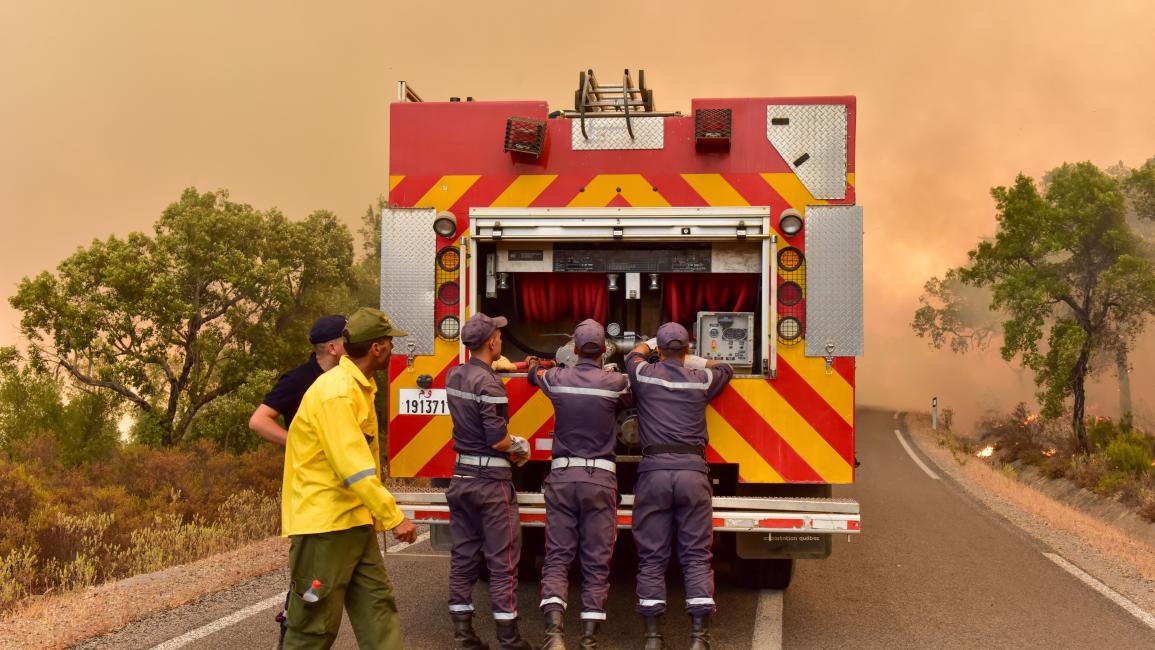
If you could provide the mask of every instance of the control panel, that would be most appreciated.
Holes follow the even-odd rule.
[[[755,318],[753,312],[698,312],[696,328],[697,355],[707,359],[725,362],[739,369],[749,370],[754,365],[754,344]]]
[[[684,273],[707,273],[711,271],[711,249],[707,246],[690,247],[638,248],[573,248],[560,244],[555,244],[552,256],[552,268],[553,272],[646,273],[652,272],[661,273],[669,272]]]

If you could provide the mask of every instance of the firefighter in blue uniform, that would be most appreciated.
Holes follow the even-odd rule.
[[[582,649],[596,648],[599,624],[606,619],[605,604],[609,588],[610,565],[616,533],[617,485],[614,457],[616,417],[629,404],[628,383],[622,374],[601,369],[601,359],[606,349],[604,328],[596,321],[588,318],[574,329],[574,348],[579,360],[574,367],[539,370],[536,358],[530,358],[528,383],[541,389],[551,401],[555,411],[551,471],[545,482],[544,495],[547,516],[546,537],[546,555],[542,571],[540,605],[546,618],[544,650],[564,650],[564,612],[567,607],[569,566],[580,552],[582,572]]]
[[[632,530],[639,556],[637,583],[637,612],[645,618],[645,650],[662,650],[665,646],[659,621],[666,608],[665,574],[672,546],[676,546],[684,577],[687,613],[692,617],[690,650],[709,650],[709,621],[715,610],[713,572],[711,565],[712,521],[712,491],[704,452],[708,439],[705,417],[706,404],[723,390],[734,374],[731,366],[688,354],[690,337],[682,325],[670,322],[660,326],[656,338],[637,346],[625,359],[638,416],[639,435],[644,452],[636,483]],[[656,346],[661,358],[656,364],[646,361]]]
[[[532,647],[521,638],[518,628],[517,597],[517,562],[520,556],[521,536],[517,497],[512,482],[510,457],[517,459],[530,453],[527,440],[508,434],[508,399],[504,385],[491,364],[501,356],[502,344],[500,328],[508,324],[504,317],[493,318],[478,312],[463,326],[460,334],[462,343],[470,350],[470,361],[449,371],[446,382],[447,401],[453,423],[452,440],[457,457],[446,498],[449,506],[452,541],[449,608],[455,631],[455,647],[461,650],[487,650],[488,646],[477,637],[472,625],[472,592],[484,562],[490,573],[489,589],[499,646],[503,650],[522,650]]]

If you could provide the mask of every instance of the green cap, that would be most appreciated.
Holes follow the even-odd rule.
[[[407,336],[406,332],[393,325],[388,315],[377,309],[362,307],[349,316],[344,332],[344,336],[347,342],[354,343],[369,341],[388,336]]]

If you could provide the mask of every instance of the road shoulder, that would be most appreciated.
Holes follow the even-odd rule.
[[[1041,552],[1058,555],[1127,599],[1148,615],[1155,613],[1155,548],[1098,519],[1060,502],[1033,488],[1004,475],[976,459],[964,458],[962,465],[937,439],[930,430],[929,423],[908,415],[904,420],[904,430],[916,448],[936,470],[961,487],[966,494],[1033,539],[1041,548]]]

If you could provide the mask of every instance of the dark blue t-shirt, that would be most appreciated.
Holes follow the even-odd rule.
[[[286,430],[290,427],[292,420],[295,416],[305,393],[318,377],[324,373],[313,354],[307,362],[281,375],[274,387],[263,399],[264,404],[275,410],[283,416]]]

